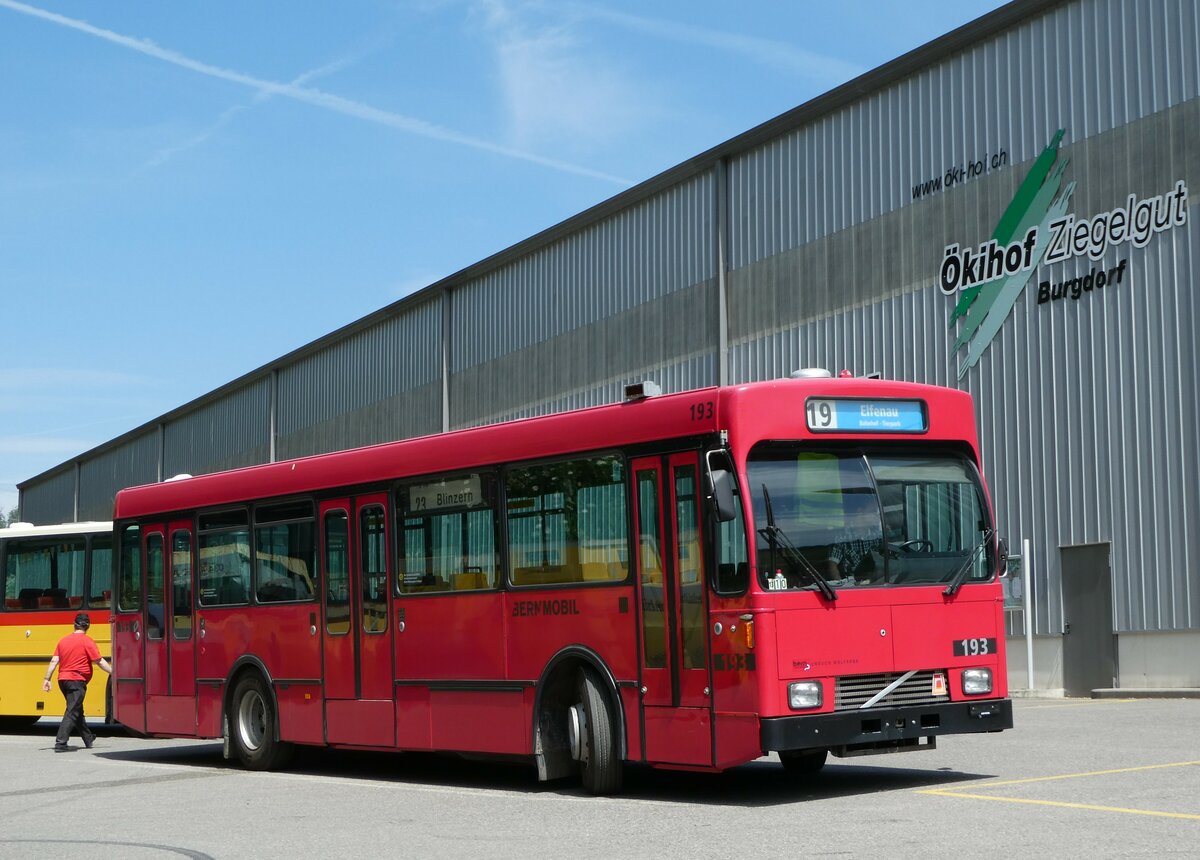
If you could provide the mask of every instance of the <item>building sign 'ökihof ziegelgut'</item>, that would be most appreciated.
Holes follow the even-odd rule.
[[[1040,241],[1048,242],[1041,262],[1051,264],[1086,255],[1093,260],[1100,260],[1107,249],[1129,241],[1137,248],[1144,248],[1154,235],[1187,224],[1188,187],[1183,180],[1178,180],[1172,190],[1146,198],[1130,193],[1124,205],[1084,219],[1070,213],[1049,222],[1046,237],[1041,236],[1040,225],[1031,226],[1023,237],[1007,245],[1000,245],[993,239],[973,249],[961,249],[957,243],[946,246],[940,274],[941,289],[948,295],[1032,268],[1039,258],[1034,252]],[[1105,269],[1092,273],[1100,280],[1104,280]],[[1049,300],[1039,293],[1039,303]]]
[[[1130,243],[1136,248],[1144,248],[1156,234],[1187,224],[1188,187],[1183,179],[1176,180],[1170,188],[1144,198],[1130,192],[1120,206],[1082,218],[1069,209],[1077,182],[1064,178],[1070,158],[1059,158],[1065,129],[1059,129],[1031,166],[989,239],[976,247],[963,247],[957,242],[945,246],[938,283],[945,296],[958,296],[948,322],[950,329],[959,328],[951,352],[967,350],[958,367],[959,379],[975,366],[998,333],[1039,266],[1084,257],[1099,263],[1110,249]],[[1125,280],[1129,259],[1125,257],[1110,265],[1093,265],[1087,273],[1055,282],[1042,279],[1036,288],[1038,305],[1070,297],[1073,301]]]

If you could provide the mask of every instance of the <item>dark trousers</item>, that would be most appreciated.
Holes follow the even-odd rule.
[[[69,680],[65,681],[59,680],[59,687],[66,701],[66,709],[56,737],[56,746],[65,746],[72,732],[77,728],[79,736],[87,743],[91,742],[95,736],[86,723],[84,716],[84,702],[87,686],[86,682]]]

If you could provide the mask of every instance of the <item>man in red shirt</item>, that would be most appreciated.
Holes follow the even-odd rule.
[[[48,693],[51,688],[51,677],[57,665],[59,673],[59,686],[66,701],[66,709],[58,731],[54,748],[56,752],[70,751],[67,741],[76,725],[85,747],[91,749],[96,735],[89,728],[84,717],[84,701],[87,685],[93,675],[92,662],[97,663],[104,672],[111,674],[111,667],[101,655],[95,643],[86,632],[90,626],[90,619],[87,613],[78,613],[74,621],[74,631],[59,641],[50,662],[43,684],[43,690]]]

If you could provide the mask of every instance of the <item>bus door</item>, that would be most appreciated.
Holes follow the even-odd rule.
[[[632,461],[640,616],[642,627],[640,665],[642,680],[643,755],[646,761],[701,765],[713,765],[713,727],[708,654],[706,595],[700,526],[701,516],[698,454],[692,451],[668,456],[639,458]]]
[[[374,746],[394,746],[395,738],[394,676],[390,604],[389,501],[386,493],[325,502],[320,506],[324,628],[323,635],[323,658],[326,738],[328,743]]]
[[[184,697],[193,704],[197,691],[196,684],[194,620],[195,547],[191,521],[177,521],[170,524],[168,531],[169,560],[167,593],[169,608],[166,614],[169,663],[169,696]],[[191,703],[190,712],[194,729],[195,709]]]
[[[112,688],[114,719],[134,732],[145,732],[145,705],[146,677],[142,633],[144,625],[143,589],[143,551],[138,525],[129,525],[123,529],[120,536],[118,578],[114,592],[112,623],[113,684]]]
[[[192,562],[191,523],[184,521],[167,525],[149,524],[142,527],[143,567],[145,574],[145,596],[142,617],[146,695],[146,731],[166,733],[192,733],[196,730],[195,661],[191,624]]]
[[[141,531],[143,566],[145,572],[144,597],[141,622],[144,657],[147,718],[153,712],[157,700],[169,695],[169,677],[165,614],[168,608],[165,584],[166,556],[166,527],[162,524],[143,524]]]

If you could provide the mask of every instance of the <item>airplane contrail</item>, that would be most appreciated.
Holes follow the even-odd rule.
[[[0,0],[0,7],[43,20],[84,33],[170,64],[210,77],[241,85],[263,93],[282,96],[338,113],[424,137],[464,146],[560,171],[627,187],[634,184],[629,180],[589,168],[515,149],[448,129],[426,121],[377,108],[313,88],[264,79],[198,61],[171,49],[164,48],[151,41],[127,36],[72,18],[12,0]]]

